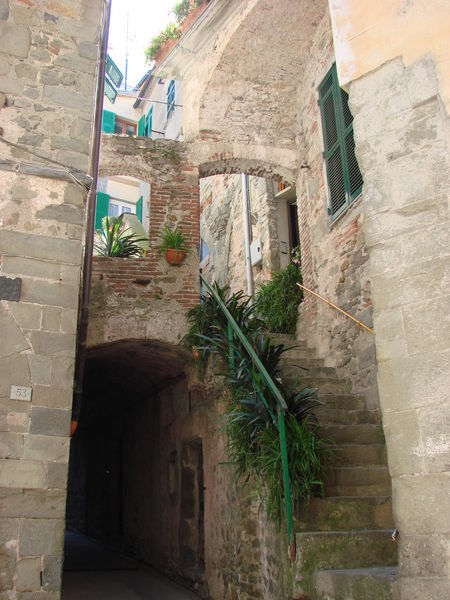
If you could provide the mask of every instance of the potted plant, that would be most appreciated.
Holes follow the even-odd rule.
[[[165,252],[165,256],[168,263],[174,265],[180,264],[184,259],[187,252],[186,242],[186,238],[181,229],[176,226],[173,228],[166,224],[162,227],[161,236],[162,243],[160,247],[161,253]]]

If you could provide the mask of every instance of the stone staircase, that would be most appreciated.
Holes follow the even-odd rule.
[[[329,440],[334,453],[325,489],[325,496],[312,499],[309,506],[295,519],[298,565],[295,598],[319,600],[395,600],[397,547],[391,536],[394,528],[391,503],[391,483],[386,460],[386,450],[379,412],[365,409],[364,399],[351,395],[348,384],[338,379],[334,368],[326,367],[304,343],[285,336],[274,336],[274,342],[283,343],[289,347],[296,345],[282,356],[283,382],[288,383],[298,380],[302,386],[318,387],[321,400],[324,404],[315,410],[323,436]]]

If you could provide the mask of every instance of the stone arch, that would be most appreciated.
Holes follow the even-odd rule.
[[[199,166],[199,177],[202,178],[215,175],[228,174],[238,174],[243,173],[254,176],[277,181],[282,182],[286,184],[295,186],[295,175],[293,170],[285,167],[268,162],[256,159],[242,158],[240,157],[219,155],[211,157],[211,159],[201,163]]]

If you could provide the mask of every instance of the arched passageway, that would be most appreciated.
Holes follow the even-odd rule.
[[[72,440],[69,469],[67,512],[67,527],[72,532],[78,532],[180,579],[187,579],[184,570],[204,571],[203,528],[203,469],[201,440],[189,438],[189,444],[178,444],[178,426],[190,409],[190,398],[185,371],[190,355],[179,347],[157,341],[122,340],[88,349],[82,408],[78,428]],[[69,542],[66,562],[70,569],[74,564]],[[166,564],[168,549],[176,547],[171,565]],[[193,522],[197,527],[190,531]]]

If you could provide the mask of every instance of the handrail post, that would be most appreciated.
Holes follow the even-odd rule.
[[[228,322],[228,330],[229,352],[229,358],[230,370],[233,375],[234,375],[235,368],[234,349],[234,337],[233,330],[232,326],[230,322]]]
[[[281,453],[283,477],[287,528],[288,542],[291,547],[293,543],[293,530],[294,532],[291,494],[289,470],[288,463],[285,424],[284,412],[278,404],[278,428],[279,432]]]

